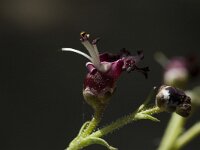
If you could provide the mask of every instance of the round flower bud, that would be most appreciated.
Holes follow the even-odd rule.
[[[191,111],[191,101],[190,97],[187,96],[182,90],[175,88],[171,86],[167,86],[163,85],[165,86],[161,86],[159,90],[157,95],[156,96],[156,105],[160,108],[168,112],[175,112],[181,116],[184,117],[190,116],[189,115]]]
[[[184,88],[188,81],[188,79],[192,77],[192,78],[198,75],[200,67],[199,66],[197,59],[194,57],[176,57],[171,59],[170,59],[166,65],[165,64],[164,82],[165,84],[181,88]]]
[[[165,84],[178,87],[184,87],[188,81],[189,75],[189,71],[187,67],[187,64],[185,59],[181,57],[176,57],[178,58],[174,58],[170,60],[169,60],[168,64],[165,66],[164,81]]]

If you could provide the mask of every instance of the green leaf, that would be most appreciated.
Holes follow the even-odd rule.
[[[115,148],[109,145],[104,139],[93,137],[88,137],[87,140],[90,144],[98,144],[106,147],[110,150],[117,150],[117,148]]]
[[[151,120],[156,122],[160,122],[161,121],[156,118],[150,115],[141,113],[138,113],[136,117],[138,119],[146,119]]]
[[[150,115],[146,114],[145,113],[145,118],[156,122],[160,122],[160,120]]]

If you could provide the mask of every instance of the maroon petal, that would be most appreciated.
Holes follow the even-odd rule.
[[[147,80],[148,77],[148,72],[150,71],[149,67],[146,67],[140,68],[136,66],[136,71],[140,72],[144,75]]]
[[[138,55],[134,56],[130,56],[122,58],[124,62],[123,69],[124,70],[128,72],[134,71],[135,70],[142,73],[142,75],[143,73],[146,79],[148,76],[149,69],[150,68],[146,67],[141,68],[137,66],[138,62],[144,58],[144,56],[142,52],[138,52]]]
[[[106,61],[104,62],[113,62],[118,60],[119,58],[120,60],[120,55],[118,54],[114,54],[105,52],[105,53],[100,54],[99,58],[100,56],[100,61],[102,62]]]

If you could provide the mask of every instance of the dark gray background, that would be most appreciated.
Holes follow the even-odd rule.
[[[162,51],[169,57],[176,55],[184,55],[194,52],[200,57],[200,4],[199,0],[150,0],[108,1],[82,0],[78,1],[72,0],[5,0],[0,2],[1,19],[0,28],[0,32],[1,42],[0,46],[1,52],[0,64],[1,74],[0,82],[1,118],[1,150],[63,150],[77,133],[82,123],[91,118],[92,110],[83,102],[82,91],[82,85],[86,72],[85,63],[87,60],[81,56],[70,53],[66,53],[59,51],[63,47],[70,47],[86,51],[79,41],[79,31],[86,31],[90,33],[93,38],[99,36],[103,38],[98,45],[101,52],[107,51],[117,53],[121,48],[125,47],[133,53],[140,49],[144,49],[145,59],[140,66],[149,66],[151,70],[147,81],[140,73],[123,74],[118,83],[117,91],[113,97],[111,102],[105,113],[102,123],[104,125],[119,117],[129,113],[135,109],[143,101],[150,90],[153,86],[162,84],[162,69],[153,59],[154,52],[158,51]],[[128,125],[122,129],[105,137],[108,142],[122,150],[155,150],[163,133],[165,127],[171,114],[161,114],[157,116],[162,122],[156,123],[149,121],[141,121]],[[184,150],[200,149],[199,137],[188,145]],[[194,117],[189,120],[188,127],[200,118],[198,112]],[[189,87],[200,84],[199,79],[193,81]],[[87,149],[106,149],[100,146],[92,146]]]

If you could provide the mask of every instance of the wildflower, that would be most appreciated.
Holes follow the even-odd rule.
[[[163,85],[165,86],[161,86],[159,90],[157,95],[156,96],[156,105],[162,109],[168,112],[175,112],[181,116],[185,117],[189,116],[189,115],[191,111],[191,98],[188,96],[181,90],[177,88],[175,88],[171,86],[167,86]]]
[[[192,56],[188,57],[177,57],[173,58],[170,60],[168,62],[165,66],[164,80],[165,84],[182,88],[182,87],[186,86],[185,85],[188,81],[188,79],[193,77],[197,76],[199,72],[199,68],[200,68],[197,62],[197,61],[196,57]]]
[[[135,70],[140,72],[144,74],[146,78],[147,76],[147,72],[149,71],[148,67],[143,68],[139,68],[137,65],[139,61],[143,59],[144,57],[143,53],[140,51],[138,51],[138,55],[134,56],[133,56],[126,50],[125,49],[121,50],[121,53],[117,54],[113,54],[105,52],[106,53],[99,54],[99,52],[96,45],[99,40],[99,38],[96,39],[91,42],[89,40],[89,36],[90,35],[85,32],[81,32],[80,37],[81,42],[88,51],[90,55],[88,55],[78,50],[77,50],[70,48],[62,48],[63,51],[69,51],[77,53],[87,58],[91,62],[87,62],[86,65],[88,72],[84,81],[83,88],[83,95],[87,103],[93,107],[95,109],[97,109],[97,107],[104,107],[108,104],[109,100],[109,99],[113,94],[116,88],[116,82],[119,77],[123,71],[125,71],[130,72]]]

